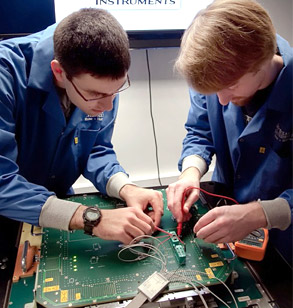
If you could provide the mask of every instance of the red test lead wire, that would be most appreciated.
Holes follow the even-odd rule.
[[[180,237],[182,232],[182,224],[184,223],[180,222],[177,224],[177,236]]]
[[[183,208],[184,206],[185,200],[185,196],[187,192],[188,191],[193,189],[197,189],[206,194],[209,195],[216,197],[223,198],[223,199],[227,199],[235,203],[235,204],[239,204],[236,200],[230,197],[225,196],[212,193],[209,192],[199,187],[187,187],[184,191],[182,196],[181,203],[181,209],[183,216],[184,214]],[[178,237],[180,237],[182,232],[182,222],[178,222],[177,227],[177,233]]]

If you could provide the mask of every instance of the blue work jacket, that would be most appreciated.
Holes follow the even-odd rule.
[[[100,192],[106,193],[106,185],[110,177],[117,172],[125,172],[118,162],[111,141],[115,118],[117,114],[118,104],[118,96],[114,101],[112,110],[105,112],[97,117],[91,117],[76,107],[67,124],[62,110],[60,101],[54,84],[50,63],[53,58],[53,39],[54,25],[41,32],[25,37],[1,41],[0,46],[0,215],[37,225],[41,209],[48,197],[52,195],[63,196],[69,191],[72,185],[81,174],[91,181]]]
[[[236,200],[240,203],[245,203],[260,199],[265,200],[270,200],[280,197],[287,200],[291,208],[291,216],[293,212],[292,183],[292,88],[293,64],[293,54],[292,49],[286,41],[278,36],[278,47],[284,62],[284,66],[277,78],[265,102],[246,127],[241,108],[231,103],[225,106],[221,105],[216,94],[204,96],[191,89],[190,90],[191,106],[186,124],[187,134],[183,142],[183,149],[181,158],[179,162],[179,167],[181,171],[183,158],[190,155],[200,155],[209,166],[213,155],[216,154],[216,165],[213,174],[213,180],[227,185],[233,189]],[[283,247],[292,245],[292,225],[285,231],[273,230],[272,237],[276,237],[276,241],[283,241]]]

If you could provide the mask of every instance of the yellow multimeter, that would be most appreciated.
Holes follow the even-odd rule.
[[[243,239],[239,241],[235,242],[235,254],[240,257],[251,260],[260,261],[264,258],[265,252],[267,245],[269,236],[268,235],[268,230],[263,228],[261,228],[251,232],[250,234]]]

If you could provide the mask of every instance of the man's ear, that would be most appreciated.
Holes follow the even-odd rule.
[[[59,83],[63,84],[65,75],[64,69],[63,69],[58,60],[55,59],[51,61],[51,68],[55,78],[57,81],[57,83]]]

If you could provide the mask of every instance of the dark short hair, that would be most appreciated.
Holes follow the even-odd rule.
[[[59,62],[65,71],[70,80],[75,76],[84,73],[88,73],[94,76],[101,77],[109,77],[113,79],[118,79],[124,76],[130,66],[130,62],[129,43],[127,35],[117,20],[108,12],[102,9],[90,8],[86,8],[73,13],[66,17],[57,25],[54,35],[54,56]]]

